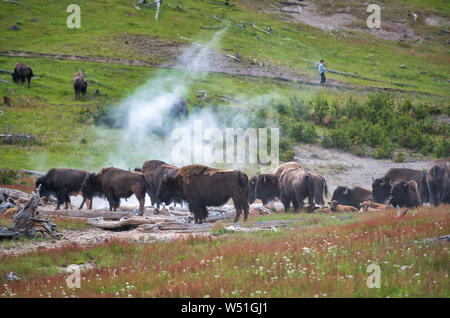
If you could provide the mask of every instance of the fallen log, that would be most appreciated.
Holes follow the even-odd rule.
[[[30,170],[22,169],[18,171],[21,173],[23,173],[32,175],[38,177],[44,176],[46,174],[44,173]]]
[[[256,26],[256,25],[252,23],[253,24],[250,24],[253,28],[259,31],[270,35],[271,33],[265,30],[261,29],[257,27]]]
[[[54,230],[56,230],[56,225],[50,221],[52,220],[38,218],[39,212],[36,211],[40,201],[39,186],[29,202],[15,214],[11,228],[0,228],[0,239],[8,238],[7,239],[23,237],[24,236],[35,236],[38,232],[43,235],[47,234],[54,238],[58,238],[62,235]]]
[[[173,220],[173,218],[165,217],[167,218],[161,217],[134,217],[136,218],[123,219],[116,221],[105,221],[102,219],[99,220],[98,218],[94,219],[89,219],[88,222],[89,225],[92,225],[102,229],[109,230],[127,230],[138,227],[140,225],[149,224],[153,224],[163,222],[168,222],[169,220]]]

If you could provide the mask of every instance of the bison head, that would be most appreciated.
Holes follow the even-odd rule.
[[[12,78],[14,83],[17,83],[19,81],[19,77],[17,73],[16,72],[15,70],[13,73],[11,73]]]
[[[49,196],[51,193],[46,184],[45,180],[46,180],[45,176],[40,176],[42,177],[37,178],[35,182],[35,193],[38,188],[39,188],[39,193],[41,198],[42,197]]]
[[[416,207],[420,205],[420,199],[417,187],[417,183],[412,180],[408,181],[404,180],[400,180],[393,183],[389,198],[388,203],[395,207],[397,206],[404,207],[404,206],[409,207]]]
[[[256,183],[255,191],[256,197],[262,200],[263,204],[267,204],[268,202],[272,200],[279,195],[278,179],[277,179],[276,175],[268,174],[262,174],[258,176]]]
[[[249,188],[248,201],[251,205],[256,199],[256,195],[255,190],[256,192],[256,187],[257,177],[255,176],[249,180]]]
[[[165,173],[159,185],[157,194],[156,196],[158,200],[166,204],[170,204],[174,199],[174,198],[178,198],[182,197],[182,190],[178,182],[176,175],[176,169]]]
[[[374,179],[372,185],[372,195],[376,203],[385,203],[386,201],[389,197],[391,190],[391,182],[386,181],[383,177],[378,179]]]
[[[334,212],[335,212],[338,204],[338,201],[334,200],[330,201],[328,203],[330,207],[330,210]]]

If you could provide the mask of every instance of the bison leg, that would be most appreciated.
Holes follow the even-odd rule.
[[[145,196],[144,198],[140,198],[139,201],[139,215],[142,216],[144,212],[144,210]]]
[[[30,88],[30,79],[32,78],[28,77],[27,80],[28,84],[28,88]]]
[[[289,209],[291,201],[289,198],[288,198],[283,194],[281,194],[280,197],[280,199],[284,207],[285,212],[287,213]]]

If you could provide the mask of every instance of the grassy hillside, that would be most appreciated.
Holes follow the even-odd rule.
[[[364,104],[368,95],[388,89],[394,90],[392,98],[400,104],[408,97],[416,105],[425,103],[433,116],[448,116],[448,79],[450,74],[448,49],[443,43],[446,37],[439,32],[439,27],[408,24],[425,39],[420,42],[411,40],[399,41],[382,40],[366,33],[352,30],[325,31],[280,17],[279,13],[266,9],[267,1],[232,1],[233,7],[225,6],[218,1],[165,1],[157,22],[154,17],[155,9],[141,6],[139,10],[134,7],[134,1],[80,1],[81,13],[81,29],[67,29],[66,24],[66,8],[70,1],[28,1],[22,4],[0,2],[0,68],[12,71],[15,63],[21,61],[31,66],[36,75],[30,89],[12,83],[9,74],[1,73],[0,95],[12,97],[12,107],[2,106],[0,118],[0,132],[24,132],[36,135],[40,143],[32,146],[2,145],[0,162],[3,167],[45,170],[56,165],[95,169],[108,164],[107,151],[113,147],[121,132],[115,129],[94,125],[94,118],[103,107],[117,104],[150,78],[165,72],[180,73],[184,71],[158,67],[175,64],[176,56],[193,41],[208,42],[218,30],[224,29],[218,47],[214,48],[221,56],[239,54],[243,68],[269,67],[266,76],[277,76],[269,70],[289,71],[298,79],[317,82],[317,71],[310,62],[325,58],[328,68],[347,73],[356,73],[365,79],[334,74],[327,75],[334,87],[322,88],[274,79],[212,73],[196,78],[190,86],[187,99],[192,110],[219,105],[238,104],[241,99],[273,94],[276,101],[267,102],[270,119],[276,120],[288,131],[282,145],[282,159],[290,159],[293,142],[307,141],[298,137],[306,124],[312,137],[308,142],[320,142],[322,136],[331,136],[334,128],[312,119],[319,100],[325,100],[331,105],[345,106],[351,96],[353,100]],[[449,10],[443,1],[432,1],[428,7],[418,1],[403,1],[402,9],[387,2],[382,4],[393,11],[391,19],[399,19],[402,11],[417,10],[449,18]],[[105,63],[47,58],[5,57],[17,51],[115,59]],[[80,101],[74,101],[71,83],[74,71],[82,69],[89,81],[88,96]],[[276,104],[285,104],[288,108],[293,97],[299,99],[307,114],[296,122],[292,108],[285,114],[272,112]],[[447,140],[448,125],[430,137],[437,147]],[[131,66],[122,65],[119,59],[144,61],[156,67]],[[408,148],[408,144],[389,143],[378,152],[387,151],[397,146]],[[362,6],[354,3],[354,15],[362,20]],[[422,153],[433,156],[447,155],[433,148]],[[368,147],[381,147],[381,142],[366,142]],[[202,100],[197,91],[208,91],[208,97]],[[317,5],[327,14],[326,6],[320,0]],[[270,35],[255,28],[251,24],[262,30],[270,26]],[[19,31],[10,30],[11,25],[18,25]],[[139,165],[141,158],[128,162]],[[95,89],[99,89],[103,95],[94,95]],[[325,117],[334,115],[331,107]],[[353,137],[347,135],[348,143],[354,142]],[[337,8],[347,2],[337,1]],[[340,147],[339,141],[330,145]],[[420,152],[420,147],[409,147]],[[345,117],[341,125],[346,126]]]

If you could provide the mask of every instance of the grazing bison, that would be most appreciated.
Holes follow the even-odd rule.
[[[392,187],[388,202],[390,204],[395,207],[399,206],[400,207],[405,207],[410,208],[417,207],[421,205],[421,201],[416,181],[412,180],[408,181],[404,180],[398,180],[392,183]]]
[[[219,206],[225,204],[232,197],[236,212],[234,222],[238,222],[239,217],[243,209],[244,215],[244,221],[247,221],[249,209],[248,201],[248,178],[246,174],[238,170],[220,170],[201,165],[189,165],[176,170],[172,170],[165,174],[160,184],[157,195],[157,199],[168,204],[175,198],[180,198],[184,200],[189,204],[189,208],[194,217],[195,223],[202,223],[204,219],[208,216],[207,206]]]
[[[57,197],[57,205],[56,210],[59,210],[61,204],[65,204],[67,210],[70,203],[70,195],[77,195],[80,193],[84,180],[89,175],[89,171],[63,168],[53,168],[48,171],[46,175],[37,178],[36,183],[36,190],[40,185],[40,193],[41,197],[53,195]],[[83,195],[83,200],[79,208],[80,210],[89,197]]]
[[[153,171],[152,176],[151,182],[152,186],[152,194],[155,198],[155,202],[158,209],[161,203],[162,205],[162,201],[158,200],[157,197],[158,190],[160,186],[160,184],[164,176],[168,173],[176,171],[179,168],[170,164],[164,164],[159,166]],[[182,204],[183,200],[179,197],[174,197],[172,200],[173,202]]]
[[[424,173],[424,177],[421,184],[425,187],[426,186],[429,194],[430,202],[436,206],[440,205],[442,203],[450,203],[450,169],[447,163],[443,160],[437,160],[429,165]]]
[[[180,119],[184,114],[184,116],[186,120],[189,116],[188,107],[186,100],[183,98],[185,97],[180,96],[175,103],[171,106],[170,110],[170,114],[171,118],[176,119]]]
[[[352,206],[339,204],[338,201],[334,200],[330,201],[332,202],[328,202],[330,206],[330,210],[333,212],[338,212],[342,213],[347,212],[358,212],[358,209]]]
[[[88,83],[87,82],[84,78],[84,76],[82,72],[81,71],[77,71],[74,76],[73,81],[73,86],[75,94],[75,99],[79,99],[81,94],[84,96],[86,93]]]
[[[295,213],[302,210],[303,206],[303,202],[306,197],[309,201],[309,211],[312,212],[314,208],[314,183],[313,178],[310,173],[300,168],[296,169],[289,169],[285,171],[281,175],[279,182],[280,188],[280,199],[284,206],[286,212],[287,212],[292,201]]]
[[[372,199],[372,194],[370,190],[357,186],[351,189],[347,187],[342,186],[338,186],[333,193],[332,197],[332,201],[336,200],[338,204],[345,205],[349,205],[354,207],[359,208],[360,203]]]
[[[11,73],[14,82],[18,84],[19,80],[23,83],[24,83],[26,79],[28,83],[28,88],[30,88],[30,83],[31,79],[34,75],[32,69],[28,66],[22,63],[16,63],[15,68],[12,74]]]
[[[150,196],[151,190],[151,185],[144,174],[139,172],[133,172],[111,167],[104,168],[97,173],[91,173],[86,178],[81,189],[83,195],[90,199],[92,203],[93,196],[106,197],[110,206],[110,212],[113,208],[115,212],[119,206],[121,198],[127,198],[134,194],[139,202],[139,214],[143,215],[144,210],[145,196],[147,192]],[[92,209],[92,204],[90,204],[89,209]]]
[[[279,180],[283,172],[293,169],[303,169],[298,163],[294,162],[287,162],[274,169],[272,173],[268,174],[260,174],[256,180],[255,191],[255,197],[262,200],[263,204],[267,204],[267,203],[280,195]]]
[[[422,175],[422,171],[405,168],[392,168],[382,177],[377,179],[373,179],[372,188],[372,195],[375,201],[375,202],[385,204],[389,197],[391,190],[391,184],[398,180],[407,180],[405,181],[413,180],[417,182],[417,184],[421,185]],[[428,202],[428,189],[425,187],[419,186],[419,189],[422,201]]]
[[[166,165],[166,162],[159,160],[150,160],[145,162],[144,163],[142,167],[143,168],[135,168],[134,170],[145,174],[148,180],[152,185],[152,188],[150,198],[153,206],[157,201],[156,196],[156,195],[160,180],[156,182],[157,183],[153,182],[153,174],[156,169],[162,165]],[[159,207],[159,202],[158,205]]]

